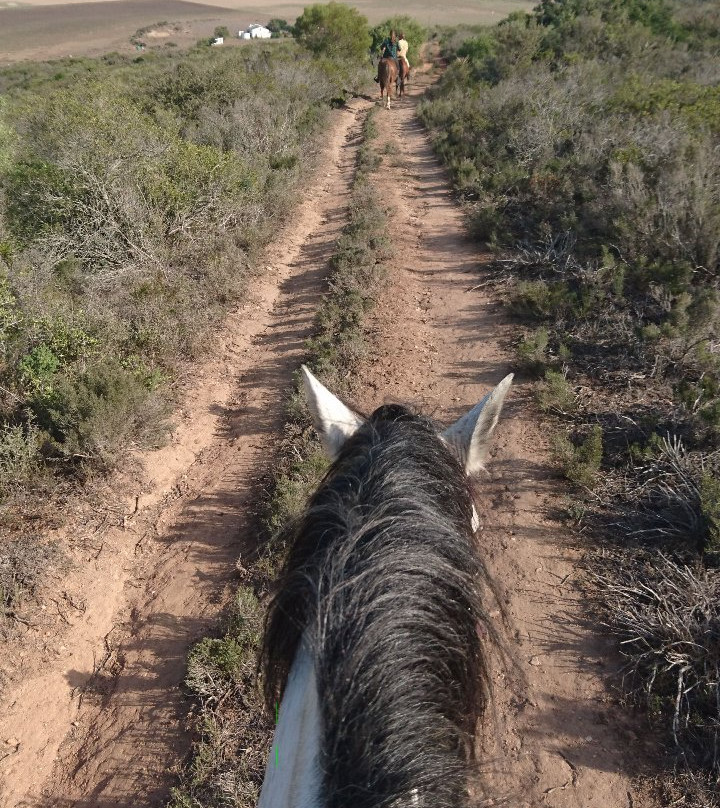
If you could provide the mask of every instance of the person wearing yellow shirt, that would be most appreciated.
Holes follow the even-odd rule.
[[[398,58],[403,60],[406,66],[407,74],[407,79],[409,79],[410,69],[409,60],[408,62],[407,55],[409,45],[407,41],[404,37],[404,33],[401,31],[399,32],[398,47]]]

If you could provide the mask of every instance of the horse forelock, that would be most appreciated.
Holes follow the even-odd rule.
[[[321,767],[324,774],[323,806],[373,808],[407,805],[459,806],[464,803],[466,767],[471,755],[475,722],[484,707],[487,675],[476,625],[484,620],[478,588],[481,572],[471,533],[472,505],[466,476],[429,421],[396,404],[379,408],[345,445],[300,520],[286,532],[291,549],[267,621],[263,656],[267,700],[272,703],[282,690],[300,638],[304,633],[313,647],[323,728]]]

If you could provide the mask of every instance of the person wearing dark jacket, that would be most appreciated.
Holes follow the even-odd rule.
[[[379,48],[380,58],[392,58],[395,62],[397,67],[399,67],[397,62],[398,56],[398,45],[397,36],[395,30],[391,30],[388,37],[384,39]],[[379,82],[379,77],[377,74],[373,81]]]

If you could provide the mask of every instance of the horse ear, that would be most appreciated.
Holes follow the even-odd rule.
[[[464,467],[467,474],[472,475],[483,469],[491,438],[498,421],[506,395],[513,378],[513,374],[509,374],[470,411],[441,434],[442,438]]]
[[[304,392],[313,420],[314,425],[320,436],[325,450],[330,459],[335,459],[346,440],[353,435],[362,424],[364,420],[351,410],[314,377],[312,373],[303,365],[301,369]]]

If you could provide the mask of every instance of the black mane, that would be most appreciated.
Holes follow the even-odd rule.
[[[263,653],[266,699],[271,706],[281,693],[303,632],[314,649],[323,732],[320,764],[323,780],[320,804],[329,808],[398,808],[415,804],[437,808],[457,808],[467,803],[467,770],[472,757],[475,725],[485,706],[487,674],[477,629],[484,618],[478,586],[482,573],[471,533],[472,506],[469,487],[462,468],[438,437],[432,423],[395,404],[379,408],[343,448],[301,519],[287,530],[291,549],[267,618]],[[419,803],[413,803],[412,790],[417,789]]]

